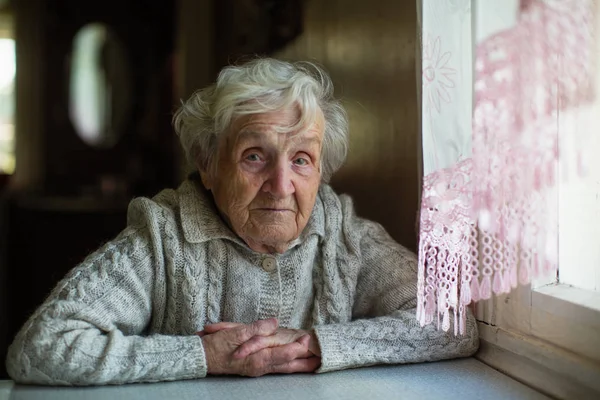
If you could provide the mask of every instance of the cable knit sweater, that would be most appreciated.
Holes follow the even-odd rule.
[[[322,351],[322,364],[317,373],[383,363],[409,363],[438,360],[472,355],[478,347],[478,336],[474,318],[469,314],[465,336],[457,336],[437,330],[435,326],[420,327],[415,317],[417,272],[415,256],[392,240],[381,225],[356,217],[350,197],[336,195],[328,185],[321,185],[313,212],[304,231],[284,255],[266,255],[255,253],[223,223],[209,194],[195,181],[187,180],[176,190],[165,190],[152,199],[139,198],[132,201],[128,210],[128,225],[120,235],[89,256],[63,279],[19,332],[9,350],[7,365],[9,374],[16,382],[61,385],[111,384],[201,378],[208,372],[201,338],[194,334],[207,324],[222,321],[250,323],[256,320],[277,317],[282,327],[314,329]]]

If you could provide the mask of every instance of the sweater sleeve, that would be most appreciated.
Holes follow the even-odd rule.
[[[146,333],[153,311],[154,293],[165,281],[160,234],[160,207],[148,199],[133,200],[128,212],[128,227],[117,237],[89,256],[60,282],[41,306],[28,320],[10,346],[6,363],[10,376],[19,383],[58,385],[82,385],[113,384],[198,378],[206,375],[206,362],[201,340],[198,336],[169,336]]]
[[[415,255],[398,244],[391,238],[381,225],[354,217],[354,221],[345,228],[347,243],[356,242],[359,265],[359,270],[353,308],[353,318],[352,322],[317,326],[315,330],[322,352],[322,364],[318,372],[323,372],[379,364],[394,364],[423,362],[470,356],[476,352],[479,344],[477,326],[472,313],[468,312],[467,316],[465,334],[455,336],[453,330],[446,332],[437,329],[435,323],[421,327],[416,317],[417,276],[417,264]],[[360,238],[355,240],[356,232],[360,232]]]

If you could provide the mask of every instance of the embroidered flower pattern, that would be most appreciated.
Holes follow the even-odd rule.
[[[455,84],[454,77],[456,73],[456,69],[450,67],[449,65],[452,55],[450,51],[442,52],[441,38],[439,36],[432,40],[429,39],[425,41],[423,51],[423,67],[422,74],[423,90],[428,107],[431,112],[432,105],[439,114],[441,107],[441,100],[447,103],[451,103],[451,95],[449,89],[455,88]]]

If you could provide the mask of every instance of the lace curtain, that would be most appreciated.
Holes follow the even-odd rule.
[[[564,113],[590,103],[594,98],[597,48],[596,41],[597,10],[595,0],[516,0],[490,1],[453,0],[419,0],[418,5],[420,48],[420,81],[423,176],[420,217],[418,305],[417,317],[422,325],[434,322],[445,331],[464,332],[465,309],[471,302],[508,292],[519,284],[528,284],[535,275],[556,273],[558,249],[557,167],[568,168],[570,173],[561,175],[585,174],[585,160],[582,151],[586,130],[569,128],[562,119]]]

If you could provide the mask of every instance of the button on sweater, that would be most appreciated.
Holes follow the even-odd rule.
[[[421,327],[416,318],[417,265],[415,255],[395,242],[379,224],[357,217],[350,197],[337,195],[328,185],[322,184],[311,216],[303,232],[284,254],[266,255],[253,252],[221,219],[210,194],[195,180],[187,180],[176,190],[164,190],[152,199],[138,198],[129,203],[127,229],[87,258],[64,278],[22,328],[9,349],[6,368],[16,382],[59,385],[93,385],[203,378],[208,372],[202,341],[196,333],[208,324],[224,321],[246,323],[275,316],[282,327],[314,329],[322,352],[322,364],[317,373],[377,364],[425,362],[472,355],[478,348],[478,335],[474,317],[469,312],[464,336],[443,332],[432,325]]]

